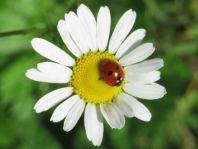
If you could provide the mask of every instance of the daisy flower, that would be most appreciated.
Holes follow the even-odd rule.
[[[108,123],[111,128],[120,129],[125,125],[125,117],[135,117],[143,121],[150,121],[152,115],[147,108],[140,102],[136,98],[151,100],[162,98],[166,93],[165,88],[157,83],[160,78],[160,74],[159,70],[163,65],[163,60],[159,58],[145,60],[153,53],[155,49],[152,43],[146,43],[140,44],[141,40],[145,37],[145,29],[138,29],[132,32],[131,31],[136,18],[136,12],[130,9],[123,14],[119,20],[110,38],[111,17],[109,9],[107,6],[100,8],[96,18],[87,6],[81,4],[78,8],[76,13],[71,11],[65,14],[65,19],[59,21],[57,27],[58,31],[70,54],[61,49],[47,40],[39,38],[34,38],[31,43],[35,51],[51,61],[38,63],[36,68],[28,69],[25,75],[29,78],[35,81],[50,83],[56,83],[63,84],[64,87],[55,90],[47,94],[38,100],[34,108],[37,113],[46,111],[57,105],[50,119],[53,122],[59,122],[64,120],[63,130],[68,131],[72,130],[84,112],[84,124],[87,137],[95,146],[99,146],[102,142],[104,127],[104,119]]]

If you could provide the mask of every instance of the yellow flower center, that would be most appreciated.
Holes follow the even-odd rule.
[[[77,94],[83,99],[87,102],[97,104],[105,103],[110,101],[122,91],[123,83],[119,86],[111,86],[106,83],[102,80],[100,78],[100,74],[98,66],[101,60],[105,59],[109,59],[118,62],[118,61],[115,57],[115,56],[107,52],[89,52],[89,53],[82,56],[78,59],[77,60],[75,65],[73,68],[73,73],[72,78],[70,83],[74,88],[75,93]]]

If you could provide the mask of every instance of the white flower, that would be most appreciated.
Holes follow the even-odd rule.
[[[134,97],[152,100],[162,98],[166,93],[165,88],[155,82],[160,79],[160,74],[159,70],[163,65],[163,60],[158,58],[154,59],[146,60],[155,50],[152,43],[139,44],[145,35],[145,29],[138,29],[131,33],[130,32],[134,24],[136,17],[136,13],[131,10],[126,11],[119,20],[110,38],[111,15],[108,7],[101,7],[99,11],[96,19],[87,6],[81,4],[77,10],[77,14],[71,11],[65,15],[65,19],[59,21],[57,27],[61,37],[68,49],[73,55],[73,57],[68,54],[64,51],[53,44],[41,38],[34,38],[31,43],[35,51],[53,62],[44,62],[37,64],[37,68],[30,69],[26,72],[26,76],[31,79],[37,81],[51,83],[56,83],[65,84],[65,87],[53,91],[42,97],[36,104],[34,108],[37,113],[45,111],[57,105],[50,121],[57,122],[64,120],[64,124],[63,128],[66,132],[72,130],[84,111],[84,121],[87,138],[97,147],[101,144],[103,136],[103,117],[112,128],[122,129],[125,123],[125,117],[135,117],[143,121],[150,121],[152,115],[145,106]],[[110,85],[100,78],[101,73],[98,65],[103,59],[107,59],[120,65],[124,75],[124,79],[118,86]]]

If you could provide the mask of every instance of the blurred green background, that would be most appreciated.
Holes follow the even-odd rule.
[[[33,37],[41,37],[49,40],[66,50],[67,50],[56,30],[56,25],[59,19],[63,18],[64,14],[70,10],[76,10],[77,6],[82,2],[88,5],[96,15],[101,5],[108,5],[111,11],[113,21],[112,28],[123,13],[128,9],[133,8],[137,13],[137,19],[133,30],[139,28],[144,28],[148,31],[145,41],[155,42],[156,50],[154,57],[162,57],[165,62],[165,67],[163,68],[160,83],[166,87],[168,93],[163,99],[154,101],[141,100],[150,110],[152,114],[152,120],[148,123],[140,121],[135,118],[127,119],[125,127],[120,130],[112,130],[106,123],[103,142],[99,149],[168,149],[172,148],[187,149],[198,149],[198,0],[102,0],[25,0],[1,0],[0,3],[0,149],[72,149],[95,148],[87,139],[85,134],[83,118],[71,132],[67,133],[62,130],[63,122],[55,124],[49,121],[51,115],[53,110],[39,114],[35,114],[33,107],[36,102],[39,98],[60,85],[52,85],[31,81],[24,76],[25,71],[29,68],[36,66],[37,62],[46,60],[33,51],[30,42]],[[9,32],[9,31],[22,30],[17,32]]]

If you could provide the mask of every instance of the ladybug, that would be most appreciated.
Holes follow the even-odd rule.
[[[122,82],[124,79],[124,73],[122,67],[116,62],[112,60],[108,59],[104,59],[99,62],[99,67],[100,79],[101,79],[107,83],[108,85],[113,86],[120,86]]]

